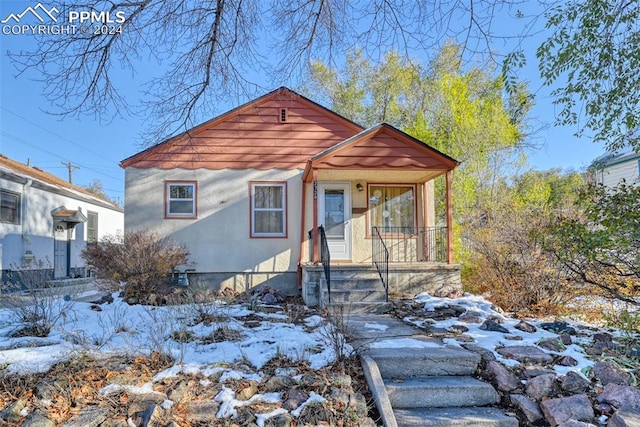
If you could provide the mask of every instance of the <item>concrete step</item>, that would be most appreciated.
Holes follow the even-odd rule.
[[[385,387],[393,409],[402,408],[464,407],[492,405],[499,401],[499,396],[493,387],[489,384],[467,376],[439,376],[437,377],[414,377],[402,380],[385,380]]]
[[[404,348],[400,350],[392,348],[372,348],[367,350],[366,354],[373,358],[377,364],[383,378],[396,379],[403,379],[418,376],[469,376],[474,374],[481,359],[479,354],[459,348],[442,346],[431,348]]]
[[[349,277],[331,276],[331,290],[346,290],[369,289],[373,288],[376,289],[384,289],[380,278],[376,273],[376,277]],[[321,282],[322,288],[326,290],[326,279],[322,278]]]
[[[384,290],[382,291],[376,288],[364,289],[356,289],[348,290],[340,289],[334,290],[332,286],[331,295],[331,302],[386,302],[386,294]],[[323,300],[328,302],[329,298],[328,292],[325,289],[323,293]]]
[[[373,313],[378,314],[386,313],[392,309],[392,304],[384,301],[380,302],[336,302],[332,299],[331,305],[325,300],[325,306],[335,315],[341,315],[345,316],[352,315]]]
[[[398,427],[418,427],[422,426],[427,427],[467,427],[471,426],[484,427],[518,427],[518,421],[515,417],[507,416],[499,408],[485,407],[464,407],[462,408],[430,408],[408,409],[399,409],[394,411],[395,417]]]

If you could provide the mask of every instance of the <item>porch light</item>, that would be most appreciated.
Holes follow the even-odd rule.
[[[364,189],[363,185],[361,183],[357,183],[356,185],[356,189],[360,192],[362,192]]]

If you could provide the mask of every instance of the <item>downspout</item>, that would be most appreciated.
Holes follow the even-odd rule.
[[[305,234],[305,225],[306,203],[306,183],[303,175],[302,180],[302,184],[301,215],[301,219],[300,232],[301,230],[300,239],[300,250],[298,262],[297,266],[298,278],[298,289],[301,290],[302,288],[302,267],[301,267],[304,250]]]
[[[29,251],[30,240],[27,234],[28,229],[27,224],[28,198],[27,191],[31,186],[34,180],[28,179],[23,185],[22,196],[22,203],[20,215],[21,217],[21,234],[23,246],[23,259],[28,249]]]

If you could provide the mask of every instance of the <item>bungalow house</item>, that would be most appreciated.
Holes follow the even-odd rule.
[[[260,285],[269,285],[287,294],[302,293],[308,304],[317,304],[330,286],[330,276],[337,292],[337,282],[360,275],[385,283],[386,292],[423,291],[460,286],[460,269],[453,262],[451,200],[452,173],[458,162],[386,123],[367,129],[286,88],[282,87],[185,132],[123,160],[120,165],[125,169],[125,230],[154,230],[188,246],[196,278],[215,288],[230,288],[241,291]],[[444,223],[435,224],[433,179],[445,175],[446,193]]]
[[[607,187],[615,187],[623,180],[628,184],[640,184],[640,152],[635,152],[629,146],[621,151],[616,153],[609,152],[597,158],[592,164],[589,169],[596,183],[601,184]]]
[[[124,214],[121,208],[36,167],[23,164],[0,154],[0,270],[2,274],[2,284],[14,279],[13,270],[36,267],[41,260],[45,269],[50,270],[51,277],[57,279],[83,277],[87,274],[84,262],[80,256],[86,245],[96,241],[106,234],[113,234],[124,229]]]

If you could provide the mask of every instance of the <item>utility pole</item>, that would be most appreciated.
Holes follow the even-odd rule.
[[[72,174],[73,170],[81,168],[78,166],[74,165],[70,162],[61,162],[63,165],[67,167],[68,171],[68,181],[71,185],[72,183]]]

